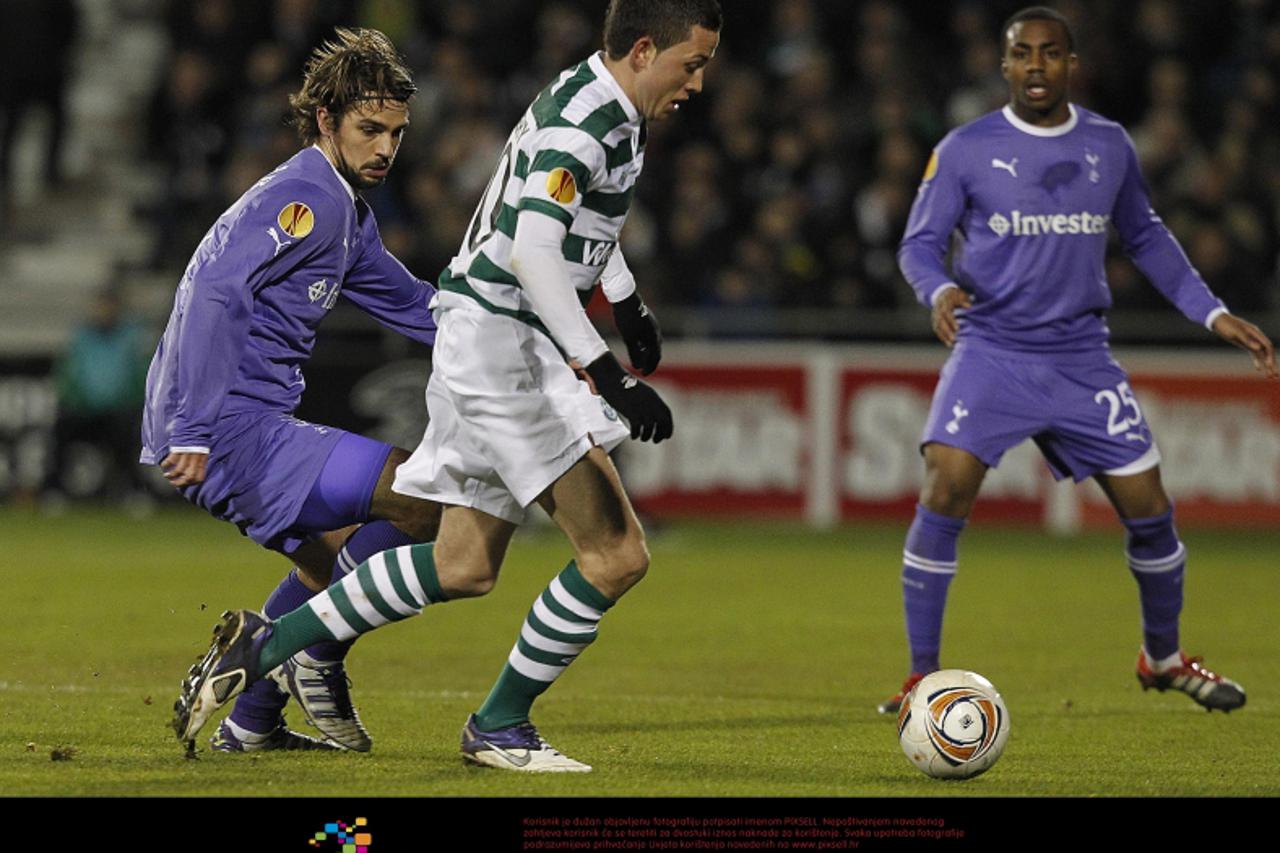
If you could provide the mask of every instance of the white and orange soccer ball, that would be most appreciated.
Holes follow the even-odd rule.
[[[990,681],[977,673],[955,669],[937,671],[924,677],[903,700],[898,715],[899,743],[907,757],[918,769],[935,778],[952,779],[970,778],[987,770],[998,760],[1005,748],[1010,730],[1009,713],[1002,698]]]

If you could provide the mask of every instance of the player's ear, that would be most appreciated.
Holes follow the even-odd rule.
[[[633,44],[629,56],[630,64],[633,71],[638,72],[650,66],[659,52],[656,44],[651,36],[643,36]]]
[[[316,121],[319,131],[322,136],[331,136],[336,134],[338,123],[336,118],[325,107],[321,106],[316,108]]]

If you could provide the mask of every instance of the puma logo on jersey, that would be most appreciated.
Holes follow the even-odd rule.
[[[970,414],[969,410],[965,409],[962,401],[957,400],[952,409],[954,418],[945,425],[946,432],[954,435],[960,430],[960,420]]]
[[[639,384],[637,379],[633,376],[628,375],[623,377],[621,381],[623,388],[629,390],[634,388]]]
[[[274,242],[276,247],[273,253],[273,259],[277,256],[282,249],[292,244],[292,241],[282,241],[278,235],[274,227],[268,227],[266,230],[269,235]]]
[[[1126,440],[1135,441],[1146,444],[1148,439],[1142,434],[1130,432],[1126,432],[1125,435]]]
[[[1011,161],[1007,162],[994,157],[991,162],[991,167],[1007,170],[1013,177],[1017,178],[1016,165],[1019,159],[1015,157]]]

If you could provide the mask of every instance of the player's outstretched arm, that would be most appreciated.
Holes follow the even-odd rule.
[[[434,343],[436,327],[430,304],[436,292],[434,285],[413,275],[404,264],[386,249],[374,221],[371,228],[366,224],[366,235],[359,257],[343,282],[342,295],[386,328],[430,347]]]
[[[935,334],[946,346],[953,347],[957,338],[959,327],[959,321],[956,311],[972,307],[971,297],[959,287],[947,287],[939,292],[933,304],[932,315],[932,327]]]
[[[1257,326],[1236,316],[1225,313],[1217,317],[1212,324],[1212,331],[1224,340],[1249,352],[1252,358],[1255,368],[1265,376],[1272,379],[1280,378],[1280,369],[1277,364],[1274,346],[1268,336]]]

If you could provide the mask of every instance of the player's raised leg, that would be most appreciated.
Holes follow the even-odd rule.
[[[450,558],[450,574],[437,573],[436,543],[405,545],[373,555],[336,583],[279,619],[269,620],[252,611],[228,611],[215,629],[213,644],[201,662],[192,668],[175,706],[174,728],[180,740],[191,740],[214,713],[253,682],[266,676],[304,650],[326,642],[347,642],[369,631],[420,613],[428,605],[487,593],[496,582],[497,569],[516,525],[465,508],[447,507],[442,517],[439,546]],[[463,533],[477,517],[490,519],[482,537],[465,537]]]
[[[396,467],[408,457],[408,452],[355,434],[346,434],[334,448],[300,512],[296,527],[311,529],[329,527],[344,521],[369,521],[328,533],[304,544],[290,554],[298,566],[270,595],[262,612],[270,619],[276,619],[295,609],[346,576],[356,566],[378,552],[434,538],[439,524],[440,505],[395,493],[391,489]],[[239,700],[212,740],[213,748],[225,751],[245,751],[263,742],[263,735],[279,730],[281,710],[291,694],[311,722],[334,744],[354,751],[369,751],[372,742],[350,697],[350,682],[343,664],[351,643],[327,639],[299,652],[284,662],[273,678],[256,681]]]
[[[976,498],[987,469],[979,459],[965,450],[934,442],[924,447],[926,474],[915,516],[906,538],[903,555],[902,587],[911,669],[899,692],[876,707],[881,714],[896,714],[905,696],[924,675],[938,669],[942,626],[948,589],[957,569],[957,543]]]
[[[310,721],[331,740],[349,749],[365,751],[371,748],[371,741],[350,698],[349,679],[343,663],[353,641],[324,641],[294,655],[280,667],[278,681],[300,704]],[[368,504],[367,516],[372,519],[355,530],[346,540],[331,569],[331,581],[337,583],[375,554],[407,545],[434,540],[439,527],[440,505],[396,493],[391,488],[398,465],[409,457],[408,451],[393,447],[386,458]],[[267,613],[273,617],[284,614]]]
[[[539,498],[539,503],[569,538],[576,556],[535,600],[520,629],[519,636],[498,679],[479,710],[468,719],[462,734],[463,759],[484,766],[531,772],[586,772],[592,767],[564,756],[545,742],[529,719],[533,703],[597,637],[598,624],[609,608],[647,572],[649,558],[644,535],[610,458],[600,447],[593,448]]]
[[[1144,689],[1175,690],[1185,693],[1209,711],[1216,709],[1226,712],[1244,706],[1246,698],[1244,689],[1235,682],[1203,667],[1199,657],[1190,657],[1181,650],[1179,638],[1179,619],[1183,603],[1186,550],[1174,526],[1172,504],[1164,490],[1158,465],[1141,472],[1129,474],[1099,474],[1096,479],[1116,509],[1127,531],[1126,554],[1131,572],[1138,583],[1142,616],[1143,644],[1138,657],[1137,676]]]
[[[253,752],[271,750],[336,749],[340,746],[290,730],[285,723],[283,712],[290,694],[273,679],[261,679],[251,684],[237,700],[232,712],[223,720],[210,740],[210,748],[220,752]],[[302,546],[290,556],[296,564],[268,597],[263,607],[264,614],[271,618],[284,614],[300,605],[328,585],[313,579],[324,576],[322,567],[334,563],[346,539],[356,528],[352,526],[339,531],[332,531]]]

